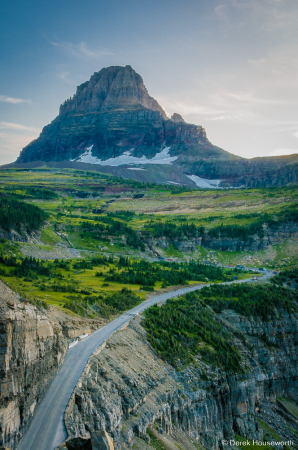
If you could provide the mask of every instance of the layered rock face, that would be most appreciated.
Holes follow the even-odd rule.
[[[34,413],[36,406],[45,392],[52,378],[63,362],[70,341],[81,334],[87,333],[101,325],[97,320],[89,322],[83,319],[72,320],[67,316],[56,311],[41,311],[29,303],[25,302],[15,293],[0,281],[0,338],[1,342],[0,349],[0,445],[14,450],[27,427]]]
[[[1,402],[0,417],[1,427],[0,444],[13,449],[27,426],[34,412],[35,407],[47,388],[52,376],[62,363],[68,346],[66,338],[63,336],[61,328],[50,322],[47,317],[30,304],[21,303],[19,297],[1,283],[1,306],[1,351],[0,355],[1,367]]]
[[[79,86],[75,95],[61,106],[59,115],[50,125],[46,126],[38,139],[24,148],[17,162],[21,163],[38,160],[49,161],[60,161],[78,158],[92,145],[92,156],[105,160],[123,155],[125,151],[131,151],[131,155],[136,157],[145,156],[151,158],[165,147],[184,143],[199,146],[204,150],[213,148],[207,138],[203,128],[185,123],[181,116],[174,115],[173,120],[169,120],[160,105],[149,95],[141,77],[130,66],[122,67],[115,66],[103,69],[92,76],[89,81]],[[214,148],[215,154],[222,151]]]
[[[237,376],[213,370],[200,361],[197,367],[190,366],[179,372],[158,357],[146,340],[146,334],[140,323],[141,319],[134,319],[126,330],[118,333],[110,338],[106,347],[90,361],[76,389],[65,416],[66,427],[70,435],[89,437],[95,432],[105,430],[113,437],[115,449],[144,448],[151,449],[148,433],[150,427],[164,439],[181,448],[217,450],[223,448],[222,439],[232,439],[235,432],[250,439],[259,439],[263,436],[257,418],[259,417],[266,421],[269,416],[279,423],[282,422],[275,396],[283,396],[298,400],[298,356],[297,347],[298,317],[281,312],[279,319],[263,322],[257,319],[242,317],[232,311],[224,311],[219,318],[228,331],[235,330],[244,335],[246,340],[235,338],[234,343],[244,358],[245,374]],[[292,430],[279,427],[279,434],[283,439],[291,438],[297,446],[298,440],[295,434],[298,429],[298,421],[293,420]],[[269,347],[264,341],[271,343]],[[143,438],[143,445],[139,439]]]
[[[180,114],[174,113],[170,120],[156,100],[150,97],[141,77],[129,66],[112,66],[95,73],[89,80],[78,87],[76,94],[61,105],[59,114],[53,122],[44,128],[39,138],[29,144],[20,154],[17,163],[36,166],[37,160],[55,163],[57,167],[74,167],[87,169],[100,170],[129,178],[134,178],[135,174],[125,169],[132,159],[123,158],[119,161],[114,160],[124,155],[139,159],[140,165],[146,159],[146,164],[157,164],[161,180],[165,164],[173,164],[182,174],[193,175],[209,179],[221,179],[221,186],[235,186],[256,187],[281,185],[298,182],[298,155],[247,160],[231,154],[211,144],[207,138],[205,130],[200,126],[186,123]],[[152,158],[167,147],[171,161],[164,160],[157,162]],[[143,181],[157,181],[150,179],[153,175],[143,172]],[[185,184],[195,186],[194,181],[189,181]],[[115,166],[124,168],[113,172]]]
[[[149,248],[153,248],[158,247],[163,249],[167,249],[170,245],[174,245],[179,251],[184,252],[191,252],[197,249],[195,248],[202,244],[202,236],[197,236],[193,238],[187,238],[187,237],[180,239],[171,240],[170,238],[163,236],[159,238],[155,239],[148,235],[145,235],[145,241],[149,247]]]
[[[0,238],[17,242],[26,242],[40,244],[41,232],[38,230],[30,233],[30,234],[25,231],[18,232],[12,229],[10,232],[4,231],[4,230],[0,228]]]
[[[264,227],[264,236],[260,237],[256,235],[249,237],[245,240],[236,237],[234,238],[228,238],[220,235],[218,238],[211,237],[208,233],[204,234],[202,241],[202,246],[219,251],[254,251],[266,249],[271,245],[276,245],[282,243],[284,239],[295,238],[293,239],[298,239],[298,225],[294,223],[289,223],[285,224],[282,224],[278,226]]]
[[[73,98],[66,101],[60,108],[60,115],[65,115],[71,113],[80,113],[127,109],[148,109],[159,112],[162,117],[166,120],[166,114],[154,98],[150,97],[140,75],[135,72],[130,66],[121,67],[117,66],[107,68],[103,69],[99,72],[94,73],[90,80],[79,86],[76,93]]]
[[[257,235],[248,236],[246,240],[238,237],[228,237],[220,235],[216,238],[208,234],[208,230],[201,236],[197,235],[192,238],[184,237],[177,239],[170,239],[169,237],[163,236],[156,238],[152,237],[149,233],[143,233],[142,238],[151,249],[156,247],[166,249],[173,244],[180,252],[191,252],[195,251],[197,246],[202,246],[213,250],[222,251],[250,251],[254,252],[260,250],[266,249],[271,245],[276,245],[280,244],[286,239],[298,239],[298,225],[295,223],[285,223],[278,225],[268,227],[264,225],[264,233],[261,237]]]

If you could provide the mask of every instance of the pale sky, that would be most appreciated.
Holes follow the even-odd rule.
[[[230,152],[247,158],[298,153],[298,0],[63,0],[16,0],[12,2],[0,0],[0,148],[0,164],[14,161],[23,147],[38,136],[42,128],[56,117],[61,103],[75,93],[76,86],[89,79],[93,73],[111,65],[131,65],[143,78],[150,95],[157,100],[169,116],[176,111],[188,122],[203,126],[212,143]]]

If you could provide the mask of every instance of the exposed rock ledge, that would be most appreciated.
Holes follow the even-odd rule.
[[[134,448],[151,450],[148,428],[153,427],[151,433],[157,433],[166,444],[166,448],[200,449],[217,450],[222,448],[222,439],[232,439],[235,432],[250,439],[260,439],[263,435],[257,420],[257,410],[264,421],[268,417],[279,417],[276,411],[276,395],[298,399],[298,364],[297,345],[298,317],[282,313],[279,319],[268,322],[241,317],[232,311],[228,311],[220,317],[225,327],[234,327],[244,333],[250,345],[249,349],[235,337],[235,344],[243,355],[247,370],[245,375],[235,376],[213,371],[201,362],[197,368],[191,367],[179,372],[159,358],[147,342],[145,330],[140,324],[141,319],[137,318],[132,321],[126,330],[116,333],[109,339],[105,348],[90,360],[72,398],[65,415],[66,428],[70,436],[79,436],[87,438],[104,429],[112,436],[116,450]],[[278,346],[269,347],[260,339],[264,334]],[[281,436],[290,437],[298,444],[297,436],[288,432],[278,430]],[[298,432],[298,420],[294,428]]]
[[[63,362],[70,341],[76,337],[96,329],[101,325],[101,321],[89,320],[68,316],[52,308],[48,311],[41,311],[29,303],[23,301],[19,296],[0,281],[0,444],[13,450],[25,431],[34,413],[35,407],[44,394],[53,376]]]
[[[12,241],[19,242],[26,242],[30,243],[41,244],[41,233],[39,230],[29,233],[25,231],[19,232],[15,230],[5,231],[4,230],[0,228],[0,238],[1,238]]]
[[[147,233],[143,233],[142,236],[145,242],[152,248],[158,248],[167,249],[170,245],[174,245],[179,252],[193,252],[199,246],[219,251],[250,251],[254,252],[260,250],[266,249],[271,245],[281,244],[285,239],[298,239],[298,224],[291,222],[269,227],[266,225],[263,226],[263,237],[256,235],[249,236],[245,239],[238,237],[231,238],[219,235],[218,238],[213,237],[208,234],[208,230],[201,236],[198,234],[192,238],[185,236],[175,239],[164,236],[158,238],[154,238]]]

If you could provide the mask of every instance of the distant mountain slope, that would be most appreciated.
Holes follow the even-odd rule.
[[[132,167],[147,170],[143,175],[143,181],[152,181],[148,173],[153,171],[147,166],[159,166],[155,169],[161,182],[174,182],[202,186],[201,181],[197,177],[215,181],[218,186],[247,186],[298,183],[297,166],[292,163],[298,163],[298,155],[284,157],[245,159],[227,152],[211,144],[207,138],[205,130],[200,126],[186,123],[180,115],[175,113],[170,120],[157,101],[150,97],[141,77],[129,66],[112,66],[95,73],[89,80],[78,87],[76,94],[61,105],[59,115],[43,129],[41,135],[22,150],[16,162],[17,166],[24,163],[28,166],[34,162],[58,163],[63,167],[83,167],[87,164],[97,170],[114,173],[113,167],[117,167],[117,175],[134,178]],[[181,176],[168,179],[168,171],[165,166],[175,166],[173,173],[182,172]],[[185,183],[185,175],[190,180]]]

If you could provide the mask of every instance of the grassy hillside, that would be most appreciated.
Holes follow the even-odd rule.
[[[297,222],[297,207],[298,187],[255,189],[191,190],[185,187],[148,184],[118,178],[105,174],[72,170],[4,170],[0,171],[0,193],[3,227],[27,230],[41,229],[40,244],[0,241],[0,251],[3,258],[0,265],[1,277],[9,284],[30,297],[44,300],[49,303],[88,315],[99,314],[99,310],[91,306],[97,302],[104,302],[98,296],[108,297],[123,289],[128,289],[142,300],[147,292],[179,284],[210,281],[222,281],[234,276],[241,277],[241,273],[228,273],[217,267],[206,268],[203,261],[213,264],[230,265],[241,264],[253,267],[293,267],[297,264],[298,242],[294,239],[284,239],[277,245],[255,252],[230,252],[212,251],[201,246],[187,252],[179,251],[174,243],[164,248],[148,246],[144,236],[184,241],[208,232],[212,235],[241,236],[248,237],[255,233],[262,233],[263,223]],[[116,311],[109,308],[107,314],[112,314]],[[47,218],[47,226],[40,228]]]
[[[31,257],[21,257],[8,255],[8,248],[6,242],[0,242],[0,276],[5,282],[19,293],[30,300],[34,298],[59,307],[90,317],[102,316],[107,317],[130,308],[145,298],[146,292],[174,285],[211,281],[218,282],[247,277],[252,275],[237,269],[227,269],[194,263],[172,264],[164,262],[151,263],[144,260],[131,260],[122,257],[118,258],[102,256],[89,259],[65,260],[44,261]],[[123,306],[116,298],[118,292],[122,292]]]

